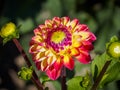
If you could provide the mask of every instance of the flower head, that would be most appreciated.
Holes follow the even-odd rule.
[[[19,36],[16,25],[14,23],[10,22],[6,24],[1,28],[0,35],[4,40],[3,39],[3,44],[4,44],[8,41],[14,38],[18,38]]]
[[[30,43],[30,47],[29,51],[32,55],[33,60],[35,63],[38,69],[46,72],[49,77],[53,80],[57,79],[60,75],[61,70],[62,66],[64,66],[69,69],[72,70],[74,67],[74,62],[73,58],[77,58],[81,63],[86,64],[90,62],[91,60],[89,53],[93,48],[92,42],[96,40],[96,38],[92,32],[90,32],[88,27],[84,24],[80,24],[77,18],[71,21],[69,17],[65,17],[59,18],[60,17],[55,17],[51,20],[46,20],[44,25],[39,25],[34,31],[35,36],[33,36]]]

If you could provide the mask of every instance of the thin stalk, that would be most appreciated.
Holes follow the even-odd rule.
[[[27,66],[28,64],[28,67],[32,66],[31,62],[30,61],[22,47],[17,39],[13,39],[13,41],[16,46],[21,54],[24,58],[24,61],[25,59]],[[38,90],[44,90],[43,87],[43,86],[39,80],[38,76],[37,75],[33,69],[33,71],[32,78],[31,78],[34,84],[37,86]]]
[[[61,71],[61,90],[67,90],[66,81],[66,69],[63,65],[63,67]]]
[[[92,90],[97,90],[97,88],[101,80],[107,69],[111,62],[112,61],[107,61],[103,67],[99,75],[96,79],[91,89]]]

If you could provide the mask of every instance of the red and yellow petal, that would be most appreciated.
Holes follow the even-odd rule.
[[[41,31],[39,27],[35,29],[34,30],[34,34],[37,35],[41,35]]]
[[[43,40],[42,36],[38,35],[37,35],[33,37],[32,36],[32,41],[34,41],[34,43],[42,44]]]
[[[81,45],[81,36],[76,34],[75,33],[72,37],[72,46],[75,47],[80,47]]]
[[[91,58],[88,52],[84,51],[81,51],[80,56],[79,54],[76,58],[78,59],[78,61],[84,64],[86,64],[90,63],[91,59]]]
[[[56,24],[58,27],[61,23],[61,19],[58,17],[54,17],[53,20],[53,24]]]
[[[89,31],[89,29],[87,25],[83,24],[80,24],[75,27],[76,31],[80,32],[81,31]]]
[[[41,61],[41,69],[42,71],[46,71],[47,70],[49,66],[47,62],[47,58]]]
[[[46,20],[45,22],[45,26],[51,28],[52,28],[53,21],[51,20]]]
[[[65,66],[66,67],[71,70],[74,68],[74,62],[73,58],[69,55],[64,55],[63,62]]]
[[[66,26],[66,25],[70,23],[70,18],[68,17],[62,17],[61,20],[62,24]]]
[[[76,48],[71,48],[70,51],[71,49],[71,53],[69,53],[73,56],[76,56],[80,54],[79,50]]]
[[[34,53],[38,52],[38,50],[42,49],[40,48],[42,47],[36,44],[35,44],[31,46],[29,50],[29,53]]]
[[[57,70],[59,70],[63,65],[63,60],[60,58],[59,58],[55,61],[54,66],[56,69]]]
[[[56,70],[57,69],[53,67],[55,66],[51,66],[46,72],[46,73],[49,77],[50,79],[55,80],[60,76],[61,70],[62,69]]]
[[[74,29],[79,22],[78,19],[75,19],[71,21],[69,25],[73,28],[71,29],[74,30]]]

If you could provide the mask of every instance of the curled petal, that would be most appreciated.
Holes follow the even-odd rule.
[[[90,41],[92,42],[96,40],[96,36],[92,33],[90,33]]]
[[[42,71],[46,71],[47,70],[49,66],[47,62],[47,59],[45,59],[41,61],[41,69]]]
[[[56,57],[52,56],[50,58],[49,56],[47,61],[48,65],[52,65],[56,60]]]
[[[79,24],[78,26],[77,24],[76,30],[79,31],[88,31],[89,29],[87,25],[83,24]]]
[[[65,66],[69,69],[72,70],[74,66],[74,61],[72,57],[68,55],[65,55],[63,59],[65,59],[63,61]]]
[[[31,46],[29,50],[29,53],[34,53],[38,52],[38,49],[39,51],[41,47],[36,44],[35,44]]]
[[[29,50],[29,53],[34,54],[32,53],[44,52],[46,51],[46,48],[40,46],[40,45],[35,44],[31,46]]]
[[[46,72],[46,73],[49,77],[50,79],[55,80],[60,76],[61,70],[62,69],[57,70],[53,67],[55,66],[51,66]]]
[[[34,30],[34,34],[37,35],[41,35],[41,33],[39,29],[41,29],[39,27],[35,29]]]
[[[70,22],[70,18],[68,17],[63,17],[62,19],[61,17],[62,24],[65,25],[69,23]]]
[[[74,36],[73,34],[72,42],[72,46],[75,47],[80,47],[81,45],[81,36],[76,34]]]
[[[56,26],[59,26],[61,22],[61,19],[58,17],[54,17],[53,19],[53,23],[56,24],[58,25]]]
[[[51,28],[53,23],[52,20],[46,20],[45,22],[45,26],[48,27],[50,27]]]
[[[82,44],[83,44],[82,48],[83,48],[90,51],[90,49],[91,51],[94,47],[90,41],[83,41]]]
[[[78,19],[75,19],[70,22],[70,26],[72,27],[72,31],[79,22]]]
[[[63,62],[59,57],[54,64],[55,69],[58,70],[62,67],[63,63]]]
[[[47,58],[45,56],[45,52],[36,52],[38,53],[34,53],[32,57],[32,59],[35,61],[39,61],[37,60],[41,61],[44,59],[42,58]]]
[[[36,62],[35,64],[38,70],[41,70],[41,62]]]
[[[91,59],[90,55],[88,53],[84,51],[83,52],[82,51],[80,55],[76,57],[81,63],[86,64],[90,63]]]
[[[71,48],[71,55],[75,56],[79,55],[80,52],[79,51],[77,48]]]
[[[42,45],[43,39],[40,35],[35,35],[37,36],[32,37],[32,41],[34,41],[34,43],[37,43]]]

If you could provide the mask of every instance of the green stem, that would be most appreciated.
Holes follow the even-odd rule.
[[[66,81],[66,69],[63,65],[61,72],[61,90],[67,90]]]
[[[13,39],[13,41],[16,46],[21,54],[24,58],[26,62],[26,63],[28,66],[28,67],[32,66],[31,62],[30,61],[22,47],[17,39]],[[38,76],[37,75],[33,69],[33,71],[32,78],[31,78],[34,84],[37,86],[38,90],[44,90],[43,87],[43,86],[39,80]]]
[[[96,79],[91,89],[92,90],[97,90],[97,88],[101,80],[107,69],[111,62],[112,61],[107,61],[103,67],[99,75]]]

